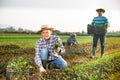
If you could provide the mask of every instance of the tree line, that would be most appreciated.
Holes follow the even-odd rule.
[[[34,31],[21,28],[16,29],[12,26],[9,27],[4,28],[0,28],[0,33],[32,33],[30,34],[35,33],[37,32]]]
[[[21,33],[32,34],[39,34],[39,32],[38,31],[34,31],[21,28],[16,29],[12,26],[11,26],[4,28],[0,28],[0,33],[19,33],[23,34]],[[73,33],[76,33],[78,35],[86,35],[86,34],[83,30],[80,34],[80,32],[62,32],[59,30],[55,30],[54,29],[53,34],[60,35],[69,35]]]
[[[39,34],[39,32],[37,31],[27,30],[29,29],[24,29],[20,27],[17,29],[16,29],[12,26],[11,26],[4,28],[0,28],[0,33],[15,33],[28,34]],[[62,32],[59,30],[55,30],[54,29],[53,34],[60,35],[69,35],[73,33],[74,33],[78,36],[87,36],[88,35],[87,32],[84,31],[80,32]],[[108,36],[115,36],[120,37],[120,31],[110,31],[112,32],[108,32],[107,35]]]

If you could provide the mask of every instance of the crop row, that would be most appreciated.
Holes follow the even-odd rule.
[[[82,64],[78,64],[71,67],[69,67],[66,69],[58,71],[57,72],[54,70],[46,74],[44,74],[42,78],[46,80],[106,80],[110,77],[108,76],[114,72],[120,72],[120,52],[118,53],[116,53],[105,56],[105,57],[90,61],[87,62]]]
[[[23,80],[21,79],[32,80],[111,80],[109,76],[110,75],[115,72],[118,72],[119,74],[120,70],[120,52],[116,53],[118,52],[111,54],[106,56],[102,58],[94,59],[90,61],[88,61],[82,64],[78,64],[71,66],[73,67],[67,67],[69,68],[59,70],[55,69],[50,71],[47,71],[47,73],[40,74],[36,74],[29,76],[23,76],[18,78],[17,80]]]
[[[109,70],[109,66],[104,66],[104,65],[108,65],[108,63],[112,65],[116,65],[117,64],[112,61],[119,62],[119,58],[113,58],[113,61],[112,59],[107,62],[106,62],[101,65],[101,62],[100,64],[96,64],[97,65],[93,67],[91,66],[84,66],[78,67],[81,65],[79,64],[75,65],[64,70],[56,71],[51,72],[51,71],[44,75],[42,75],[44,79],[49,79],[49,78],[53,80],[54,80],[54,77],[57,80],[64,78],[63,79],[63,80],[78,79],[89,79],[87,78],[92,79],[90,78],[92,76],[99,73],[101,69],[103,73],[104,70],[105,72],[106,67],[108,67],[107,69],[108,69],[109,71],[111,68],[116,67],[114,68],[115,69],[118,69],[117,71],[119,71],[119,68],[120,67],[116,66],[111,66]],[[0,55],[3,55],[1,56],[0,57],[0,73],[3,75],[0,75],[0,77],[5,75],[7,63],[11,60],[10,59],[19,57],[24,56],[24,58],[28,60],[29,61],[31,61],[34,65],[34,59],[33,61],[34,57],[35,49],[33,48],[27,48],[23,49],[21,48],[17,45],[11,44],[13,45],[1,45],[0,49],[1,49]],[[81,56],[85,54],[85,56],[89,53],[91,52],[91,46],[92,44],[90,43],[86,43],[88,44],[83,44],[79,46],[74,46],[70,47],[66,46],[68,47],[65,46],[66,50],[66,53],[61,55],[66,59],[76,59],[73,57],[75,56]],[[112,45],[107,45],[105,49],[108,50],[115,49],[120,47],[120,44],[114,44]],[[101,78],[101,80],[104,75],[104,74],[102,74],[100,74],[99,75]],[[34,77],[38,79],[40,77],[38,77],[35,75],[36,76],[32,76],[30,77]],[[33,72],[34,74],[37,69],[36,69]],[[92,72],[85,72],[87,71],[94,71]],[[93,73],[95,74],[91,74],[91,75],[88,73]],[[95,65],[94,63],[90,63],[94,65]],[[77,75],[79,74],[84,74],[82,75]],[[56,77],[59,76],[60,76],[60,78]],[[108,75],[106,72],[105,74]],[[35,68],[37,67],[35,66],[34,66]],[[93,76],[92,78],[94,80]],[[117,65],[119,65],[118,63]],[[116,70],[114,70],[112,70],[114,71]],[[95,73],[93,72],[97,72]],[[54,74],[55,76],[53,76]],[[89,78],[89,74],[90,76]],[[72,55],[72,58],[71,57]],[[84,72],[86,73],[83,73]],[[100,76],[101,75],[103,76]]]

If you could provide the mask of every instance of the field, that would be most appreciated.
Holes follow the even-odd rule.
[[[69,47],[65,46],[66,52],[66,53],[61,55],[68,63],[68,67],[64,69],[58,70],[55,69],[51,70],[47,70],[47,73],[40,74],[39,71],[38,67],[36,66],[34,62],[35,50],[34,51],[36,42],[41,36],[36,34],[2,34],[1,32],[0,37],[0,74],[0,78],[4,80],[5,79],[6,69],[8,64],[13,58],[17,58],[22,57],[30,62],[31,65],[33,66],[32,75],[23,76],[17,77],[19,79],[16,80],[116,80],[120,78],[120,73],[119,75],[120,69],[120,38],[118,37],[110,37],[106,38],[105,49],[105,55],[103,58],[99,58],[100,54],[100,49],[99,45],[101,44],[98,44],[97,53],[98,58],[92,59],[90,58],[91,52],[92,40],[92,36],[77,36],[77,40],[79,41],[80,46],[74,47]],[[66,41],[69,36],[60,36],[63,42],[67,42]],[[13,80],[15,79],[16,77],[14,77],[13,76]]]
[[[28,34],[0,34],[0,45],[13,44],[19,45],[20,47],[25,48],[30,47],[31,48],[35,48],[35,44],[37,40],[41,37],[40,35],[36,35],[32,34],[34,35]],[[86,36],[88,37],[84,36],[80,36],[82,37],[77,37],[78,40],[80,44],[86,43],[87,42],[91,42],[92,38],[91,40],[92,37],[88,36],[90,37]],[[65,40],[66,41],[69,36],[60,36],[60,37],[64,43]]]

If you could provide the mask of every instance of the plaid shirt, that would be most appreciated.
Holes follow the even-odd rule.
[[[36,44],[36,50],[35,63],[39,66],[41,66],[42,65],[40,56],[40,52],[42,48],[47,48],[49,53],[48,59],[49,61],[54,60],[59,56],[58,54],[52,46],[59,42],[61,46],[60,45],[61,51],[61,53],[64,53],[65,51],[64,47],[61,40],[60,39],[60,38],[54,35],[51,35],[50,39],[47,43],[44,38],[39,39],[37,43]]]

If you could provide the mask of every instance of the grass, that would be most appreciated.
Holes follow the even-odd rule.
[[[21,47],[22,48],[35,48],[35,45],[37,40],[35,39],[0,39],[0,45],[4,45],[15,44]]]
[[[35,45],[37,41],[41,36],[38,34],[0,34],[0,45],[3,45],[14,44],[18,45],[23,48],[35,48]],[[77,39],[80,45],[81,44],[92,42],[92,36],[77,36]],[[108,37],[110,38],[106,38],[106,43],[110,44],[111,45],[120,43],[120,38],[115,38],[117,37],[112,38]],[[68,37],[70,36],[59,36],[63,42],[66,42]]]
[[[29,34],[0,34],[0,45],[3,45],[14,44],[18,45],[23,48],[28,48],[26,47],[31,48],[35,48],[36,41],[41,37],[39,34],[31,34],[33,35]],[[87,43],[87,42],[91,42],[92,38],[91,36],[77,36],[77,39],[80,44]],[[70,36],[59,36],[63,42],[66,42],[68,37]]]

